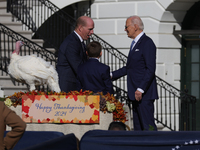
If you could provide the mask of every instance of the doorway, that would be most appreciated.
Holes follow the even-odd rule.
[[[182,53],[181,56],[182,56],[181,61],[181,89],[184,90],[188,89],[188,94],[195,96],[197,100],[196,105],[196,114],[199,114],[200,114],[200,72],[200,40],[199,36],[183,36],[184,41],[183,44],[184,45],[181,52]],[[196,130],[200,130],[200,119],[197,118],[199,118],[198,115],[196,115]]]

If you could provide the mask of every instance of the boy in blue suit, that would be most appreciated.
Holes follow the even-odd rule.
[[[77,73],[77,89],[80,90],[82,89],[83,91],[88,90],[90,90],[96,93],[97,92],[103,92],[103,94],[107,94],[109,92],[110,94],[114,94],[112,82],[110,76],[110,67],[102,63],[100,63],[98,59],[101,57],[102,53],[102,48],[99,42],[94,41],[88,44],[86,53],[89,57],[89,59],[84,63],[80,65],[79,65]]]

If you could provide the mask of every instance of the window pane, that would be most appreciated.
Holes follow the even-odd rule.
[[[191,62],[199,62],[199,45],[192,45],[191,52]]]
[[[197,99],[199,99],[199,82],[191,82],[191,95],[196,96]]]
[[[192,64],[192,65],[191,72],[192,70],[191,80],[199,80],[199,64]]]
[[[191,90],[191,95],[196,96],[197,99],[199,99],[199,82],[192,82],[191,84],[191,88],[192,92]]]

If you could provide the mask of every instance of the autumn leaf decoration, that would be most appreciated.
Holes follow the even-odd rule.
[[[100,95],[100,111],[104,112],[104,113],[108,112],[109,113],[113,113],[113,121],[120,121],[124,123],[129,120],[126,119],[126,113],[128,113],[124,111],[123,104],[113,96],[113,94],[108,93],[105,95],[104,96],[102,92],[95,93],[91,91],[87,90],[85,91],[79,90],[81,91],[70,91],[69,93],[63,92],[58,93],[56,92],[47,92],[37,91],[39,92],[34,91],[28,92],[21,92],[15,93],[11,96],[9,96],[5,98],[5,103],[7,103],[10,107],[11,105],[15,107],[22,104],[22,95],[43,95],[47,96],[50,95],[71,95],[75,96],[82,95]],[[93,107],[95,106],[91,106],[89,107]]]

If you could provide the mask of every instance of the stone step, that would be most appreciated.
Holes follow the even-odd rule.
[[[16,81],[12,79],[11,79],[9,75],[6,76],[5,74],[4,76],[0,76],[0,85],[1,89],[4,93],[5,96],[9,96],[14,94],[16,92],[21,92],[19,91],[26,92],[28,91],[28,88],[26,84],[23,84]],[[47,85],[45,83],[44,88],[47,89]],[[42,86],[41,87],[42,89]]]
[[[5,1],[0,1],[0,14],[8,13],[7,12],[7,2]]]
[[[14,94],[16,91],[16,93],[21,91],[22,92],[27,92],[28,90],[29,89],[25,86],[8,86],[4,87],[2,86],[1,88],[4,92],[5,97],[6,96],[10,96]]]
[[[40,6],[41,3],[38,3],[38,1],[24,1],[24,5],[31,6]],[[5,0],[0,0],[0,9],[2,7],[6,7],[7,5],[7,1]],[[19,0],[19,5],[17,6],[21,6],[21,5]]]
[[[33,40],[33,42],[38,44],[39,45],[43,47],[43,45],[44,41],[41,39],[31,39],[32,42]]]
[[[163,131],[164,127],[162,124],[158,123],[159,124],[156,124],[158,132],[159,131]],[[170,130],[169,129],[169,131],[170,131]]]
[[[158,132],[159,131],[172,131],[170,130],[167,128],[165,128],[162,124],[156,124]],[[126,121],[126,125],[128,125],[130,129],[130,130],[134,130],[133,125],[133,123],[131,124],[129,123],[129,126]],[[132,122],[134,121],[131,119],[131,120],[127,122],[130,122],[131,121]],[[131,116],[129,117],[133,118]],[[124,106],[125,106],[125,105],[124,104]]]
[[[6,12],[6,8],[2,8],[0,5],[0,14],[5,14]],[[1,6],[1,2],[0,4]]]
[[[9,86],[13,85],[13,81],[12,83],[11,79],[9,75],[7,76],[0,76],[0,86],[4,86],[8,85]]]
[[[22,30],[22,24],[19,22],[12,22],[8,21],[10,22],[6,21],[8,22],[2,21],[1,22],[2,24],[11,29],[15,31]]]
[[[12,15],[9,13],[5,14],[0,14],[0,20],[5,21],[9,21],[7,22],[12,21]]]
[[[23,84],[16,81],[12,80],[10,76],[9,75],[7,76],[0,76],[0,86],[4,87],[17,86],[25,86]]]
[[[9,50],[8,49],[10,50],[12,47],[15,48],[15,44],[13,45],[12,45],[11,41],[12,42],[10,39],[11,42],[10,42],[5,39],[4,41],[6,42],[3,44],[1,44],[1,49]],[[39,46],[43,46],[43,40],[37,39],[32,39],[31,41],[39,45]],[[21,49],[24,50],[25,48],[26,47],[22,46]],[[26,49],[27,49],[28,48],[26,48]]]
[[[7,1],[5,0],[0,0],[0,9],[5,7],[6,9],[7,5]]]
[[[19,30],[17,30],[10,28],[12,30],[15,32],[16,32],[22,36],[30,40],[32,39],[32,32],[30,31],[24,31],[17,29]],[[1,39],[4,39],[4,37],[7,37],[3,35],[5,34],[1,34]],[[5,38],[6,41],[8,39],[6,38]],[[8,26],[7,26],[8,28],[10,27]]]
[[[57,51],[53,48],[46,48],[47,50],[53,53],[55,53]]]
[[[133,121],[132,108],[131,111],[127,105],[124,105],[124,108],[125,112],[128,112],[126,113],[130,115],[126,115],[126,116],[128,120],[126,123],[126,125],[128,125],[130,129],[130,130],[134,130],[133,125]],[[162,124],[155,122],[157,127],[158,132],[159,131],[163,131],[164,127]]]

